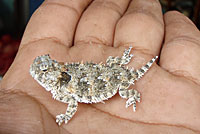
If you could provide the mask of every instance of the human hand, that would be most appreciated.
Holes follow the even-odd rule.
[[[40,133],[56,134],[73,133],[121,133],[125,134],[134,133],[144,134],[148,133],[174,133],[189,134],[200,133],[200,89],[200,49],[199,45],[200,37],[200,32],[190,20],[183,15],[177,12],[167,12],[163,18],[160,5],[157,0],[147,1],[135,0],[131,1],[127,0],[107,0],[103,1],[99,0],[92,1],[86,0],[73,1],[59,0],[46,0],[38,10],[33,15],[26,29],[17,55],[12,65],[1,83],[0,90],[0,133],[27,133],[31,134]],[[158,65],[154,64],[144,77],[138,81],[134,87],[141,93],[141,103],[137,104],[137,111],[133,113],[132,108],[125,108],[125,104],[126,100],[121,98],[117,95],[105,102],[107,104],[79,104],[77,112],[67,125],[58,126],[55,121],[55,116],[66,111],[67,105],[63,103],[53,100],[50,93],[45,91],[29,74],[30,67],[35,57],[45,54],[49,54],[54,59],[65,62],[92,61],[96,63],[105,62],[108,56],[121,56],[124,49],[132,44],[134,57],[128,67],[139,68],[156,55],[160,55],[160,59]]]

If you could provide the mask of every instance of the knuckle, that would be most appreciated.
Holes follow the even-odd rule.
[[[86,37],[85,38],[81,40],[77,40],[75,43],[76,45],[87,44],[91,45],[94,44],[99,45],[103,45],[110,46],[111,44],[107,42],[109,41],[104,40],[94,36],[88,36]]]
[[[166,42],[165,43],[166,47],[176,47],[177,45],[183,47],[193,48],[197,48],[200,49],[200,40],[197,39],[193,37],[185,36],[179,36],[177,37],[176,37]]]
[[[106,1],[98,0],[100,1],[95,1],[94,6],[94,8],[102,8],[104,10],[111,10],[117,13],[118,14],[120,15],[118,16],[122,16],[123,12],[122,8],[117,4],[114,2],[110,1]]]
[[[164,14],[167,16],[182,15],[183,14],[178,11],[174,10],[171,11],[168,11]]]
[[[152,26],[157,30],[162,32],[163,30],[164,25],[162,21],[159,20],[153,15],[149,12],[145,10],[136,10],[138,11],[133,10],[124,15],[124,17],[120,20],[118,26],[123,25],[129,23],[133,23],[139,25],[140,25],[141,28],[145,28],[148,24],[148,26]]]
[[[162,10],[160,3],[158,0],[153,0],[149,1],[140,1],[131,3],[131,5],[127,11],[125,15],[126,17],[126,15],[130,16],[128,15],[135,16],[140,16],[146,20],[144,21],[153,20],[159,22],[162,24],[163,22],[161,18],[162,18],[161,10]]]
[[[79,2],[78,1],[76,5],[75,3],[69,1],[65,1],[51,0],[47,0],[39,7],[43,8],[42,7],[46,8],[46,6],[54,6],[59,9],[60,8],[65,8],[67,10],[71,10],[72,11],[79,16],[80,16],[80,11],[81,13],[80,9],[81,10]]]
[[[194,24],[188,17],[181,13],[177,11],[169,11],[165,13],[164,16],[165,20],[167,20],[166,26],[173,24],[176,24],[180,26],[183,24],[183,25],[187,24],[195,26],[194,25]]]
[[[130,16],[131,17],[135,17],[143,19],[146,21],[154,21],[155,20],[155,16],[148,11],[146,10],[140,9],[142,10],[132,10],[126,13],[126,15]]]
[[[160,3],[159,0],[150,0],[146,1],[139,1],[142,2],[142,6],[143,4],[146,8],[151,9],[160,9],[161,11],[161,7],[162,8]]]

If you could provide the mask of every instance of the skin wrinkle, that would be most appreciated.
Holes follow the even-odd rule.
[[[166,25],[166,26],[170,25],[174,25],[175,23],[178,24],[182,23],[185,24],[186,23],[192,26],[195,26],[196,28],[196,26],[189,18],[182,14],[177,11],[168,11],[167,14],[166,12],[164,16],[168,16],[169,15],[170,17],[170,14],[174,16],[174,15],[177,16],[182,17],[182,19],[174,19],[170,21],[171,22]]]
[[[105,45],[109,46],[111,44],[107,43],[108,42],[104,40],[103,42],[103,40],[98,38],[98,37],[93,36],[89,36],[89,40],[88,38],[86,42],[86,40],[79,40],[74,43],[77,45],[90,44],[98,44]]]
[[[151,123],[139,121],[133,120],[128,119],[120,117],[121,116],[114,115],[108,112],[103,111],[96,107],[92,105],[89,106],[97,110],[98,111],[102,112],[106,114],[115,118],[121,119],[127,121],[131,122],[132,123],[142,124],[149,125],[154,125],[152,126],[157,125],[170,126],[175,127],[187,129],[192,131],[196,133],[200,133],[200,131],[196,130],[193,129],[182,125],[169,124],[165,123],[152,123],[151,121]]]
[[[132,50],[134,51],[134,50],[139,52],[139,53],[152,57],[156,56],[155,55],[150,53],[152,52],[148,49],[142,48],[141,48],[137,46],[132,46]],[[81,40],[76,42],[77,43],[76,46],[86,44],[92,44],[97,45],[102,44],[106,45],[108,44],[104,44],[103,41],[95,37],[92,37],[99,41],[95,42],[96,41],[85,41]],[[130,46],[130,44],[135,44],[132,42],[127,42],[129,43],[125,42],[127,43],[120,43],[118,47],[123,46]]]
[[[177,77],[180,77],[190,81],[191,82],[197,85],[198,86],[200,86],[200,83],[198,83],[198,80],[197,80],[193,77],[191,75],[186,75],[188,76],[184,75],[184,71],[185,72],[188,74],[189,74],[187,71],[179,70],[172,71],[165,69],[164,70],[173,75]],[[182,76],[181,73],[180,72],[182,72]]]
[[[172,46],[177,45],[188,46],[189,43],[189,46],[192,46],[200,48],[200,43],[194,38],[186,36],[180,36],[178,37],[177,37],[166,42],[165,44],[166,48],[170,47],[174,47]],[[166,71],[176,76],[183,77],[193,82],[199,86],[200,84],[199,80],[195,79],[197,78],[192,77],[192,76],[188,71],[184,70],[171,70],[163,68],[166,70]],[[182,45],[181,43],[180,45],[181,41],[185,42]],[[188,75],[185,75],[186,74]]]
[[[33,96],[32,96],[20,89],[0,89],[0,99],[1,97],[0,101],[2,98],[2,94],[4,98],[5,95],[15,94],[16,95],[23,95],[27,97],[28,97],[34,101],[38,104],[40,108],[43,107],[47,113],[48,114],[55,120],[54,114],[53,116],[44,105],[38,100]],[[44,118],[41,117],[43,128],[43,133],[45,134],[46,130],[45,132],[44,122]],[[61,127],[69,134],[73,134],[71,133],[65,128],[64,129],[62,125],[60,128],[59,126],[59,133],[61,128]],[[43,112],[41,111],[40,111],[41,113]]]
[[[116,21],[114,28],[113,34],[112,45],[110,46],[114,47],[115,46],[113,42],[114,42],[116,30],[117,25],[122,17],[124,16],[128,9],[132,1],[133,0],[129,0],[129,2],[124,12],[120,18]]]
[[[121,16],[124,14],[121,12],[122,10],[119,5],[118,5],[115,3],[111,1],[104,1],[100,0],[102,1],[95,1],[96,3],[94,4],[99,4],[99,8],[101,5],[101,7],[111,10],[115,12],[120,16]]]
[[[189,44],[190,45],[191,45],[200,47],[200,42],[199,44],[200,41],[194,38],[186,36],[179,36],[177,37],[176,37],[172,39],[168,40],[170,41],[165,42],[165,45],[168,46],[176,44],[180,44],[180,41],[183,41],[185,43],[180,45],[186,45],[187,44],[188,46],[187,41]]]
[[[56,120],[56,118],[54,117],[54,115],[51,114],[48,110],[48,108],[44,104],[42,104],[42,102],[40,102],[38,99],[22,91],[20,91],[29,97],[32,98],[33,100],[42,106],[53,119]],[[61,127],[64,129],[68,134],[71,134],[72,133],[67,130],[66,128],[63,128],[63,126],[59,127],[59,131],[60,131]],[[44,120],[42,122],[44,122]],[[20,90],[20,89],[19,89]],[[43,119],[43,118],[42,118]],[[44,124],[43,124],[44,125]],[[43,127],[44,127],[44,126]]]
[[[54,37],[42,37],[44,38],[29,41],[28,43],[22,44],[21,43],[21,47],[18,49],[21,50],[27,47],[28,46],[30,46],[35,43],[39,43],[41,41],[48,41],[49,40],[56,43],[57,44],[63,46],[67,49],[68,49],[67,45],[66,45],[59,40],[58,38]]]
[[[155,57],[156,55],[150,53],[152,52],[148,49],[143,48],[145,49],[143,49],[138,46],[132,46],[132,50],[135,52],[139,52],[139,53],[149,57]],[[123,45],[121,44],[118,46],[116,47],[125,46],[130,46],[130,44],[134,44],[130,42],[128,43],[123,43]],[[91,44],[91,42],[85,42],[83,43],[79,44],[81,43],[77,44],[76,45],[76,46],[85,44],[86,45]],[[99,43],[94,43],[92,42],[93,45],[99,45]],[[70,53],[69,54],[70,56]]]
[[[97,2],[93,4],[97,4],[95,6],[99,3],[100,3],[99,6],[99,7],[102,6],[108,8],[106,9],[111,9],[119,14],[120,17],[116,21],[114,25],[112,40],[111,43],[112,41],[111,45],[109,42],[108,44],[108,41],[97,38],[99,37],[94,37],[90,36],[89,38],[92,38],[92,43],[95,44],[100,44],[104,45],[113,46],[114,38],[116,27],[116,26],[118,22],[125,13],[127,10],[131,2],[131,0],[129,0],[128,5],[124,11],[122,13],[122,10],[119,5],[118,5],[115,3],[111,1],[94,1]],[[87,42],[89,44],[91,44],[91,40],[90,42],[87,38],[87,40],[82,40],[80,39],[73,44],[85,44]]]
[[[153,21],[154,21],[154,23],[158,24],[156,25],[161,27],[162,30],[164,26],[163,22],[162,22],[153,14],[146,10],[142,9],[132,9],[127,12],[126,13],[125,15],[124,13],[124,17],[126,17],[130,15],[147,16],[146,17],[148,18],[150,19],[146,19],[146,20],[150,21],[148,20]]]
[[[37,103],[35,104],[38,104],[39,105],[40,113],[41,117],[40,115],[41,119],[42,125],[43,134],[45,134],[44,121],[43,121],[41,108],[39,103],[36,101],[35,100],[35,98],[22,91],[19,89],[0,89],[0,92],[4,96],[2,97],[0,93],[0,98],[1,98],[1,99],[6,96],[7,95],[13,94],[14,95],[22,95],[28,97],[34,101]]]
[[[102,3],[101,6],[103,5],[105,5],[103,6],[108,8],[106,9],[110,9],[110,8],[116,12],[121,16],[116,22],[114,27],[112,43],[113,44],[109,44],[106,40],[102,41],[104,40],[97,38],[99,37],[90,36],[88,37],[92,39],[88,40],[89,39],[85,40],[79,40],[73,43],[77,45],[86,44],[100,44],[108,46],[115,46],[113,45],[114,39],[114,38],[116,27],[118,23],[121,18],[126,12],[127,11],[129,6],[131,2],[131,0],[130,0],[127,7],[123,13],[121,13],[121,9],[122,10],[116,3],[109,1],[110,2],[106,1],[102,2],[103,1],[94,1],[97,3]],[[108,2],[110,6],[105,6],[106,5],[108,4]],[[77,30],[77,27],[76,28]]]
[[[33,98],[34,101],[36,102],[39,103],[40,106],[42,106],[47,112],[55,120],[55,117],[50,113],[46,107],[46,106],[43,105],[41,102],[35,98],[27,94],[29,97]],[[69,134],[71,134],[69,131],[61,126],[61,127],[59,127],[59,132],[60,132],[61,127]],[[41,118],[42,121],[43,123],[43,128],[44,128],[44,130],[45,130],[45,127],[44,127],[44,118]],[[45,132],[45,131],[44,131]],[[44,133],[45,134],[45,133]]]
[[[160,58],[161,54],[161,50],[163,49],[165,40],[166,33],[166,29],[165,26],[164,26],[163,27],[164,31],[163,32],[163,38],[161,42],[160,43],[160,50],[158,54],[160,55],[158,55]],[[160,59],[159,57],[158,60],[158,64],[159,66]],[[163,22],[163,25],[166,25],[165,24],[165,22]]]
[[[145,3],[140,1],[131,1],[133,2],[130,6],[127,12],[123,17],[122,22],[123,23],[131,25],[132,24],[128,23],[128,20],[134,21],[133,24],[134,22],[133,26],[135,26],[139,24],[144,25],[144,26],[148,24],[153,25],[156,29],[155,28],[154,33],[156,30],[158,34],[159,32],[159,35],[163,36],[164,32],[164,24],[162,20],[158,18],[162,18],[161,13],[161,8],[159,3],[157,0],[155,1],[145,1]],[[136,28],[135,32],[133,32],[135,30],[128,30],[129,32],[132,31],[131,33],[135,34],[133,35],[137,34],[136,32],[142,32],[139,30],[143,30],[140,28]],[[125,37],[121,39],[124,40],[132,40],[131,37],[128,39]],[[158,43],[155,43],[160,45],[158,46],[161,46],[162,40],[160,39]],[[121,28],[120,27],[121,25],[119,25],[119,32],[120,30],[121,32],[120,28],[121,30],[123,27],[123,24],[122,26],[122,28]],[[155,41],[150,39],[151,38],[150,36],[149,40],[150,42]],[[139,41],[138,40],[134,38],[135,42],[136,40],[139,44]],[[150,13],[147,9],[151,10],[151,12]],[[120,35],[120,33],[118,37],[122,36]],[[159,50],[159,48],[158,48],[155,50]],[[139,9],[139,7],[141,8],[143,9]],[[117,40],[115,41],[120,41],[118,40]],[[155,53],[160,53],[158,52],[157,52]],[[124,31],[122,30],[124,32],[126,31]],[[156,47],[158,47],[157,45]],[[146,5],[147,4],[149,5]],[[158,17],[159,16],[161,17]],[[133,19],[134,18],[136,19]],[[126,29],[126,26],[125,27]]]
[[[64,4],[53,2],[47,2],[49,1],[45,2],[45,4],[42,4],[41,7],[51,5],[62,6],[60,7],[68,8],[70,10],[74,11],[77,16],[79,17],[81,15],[79,11],[77,9],[66,4]]]
[[[88,131],[88,134],[91,134],[88,122],[87,123],[87,118],[85,118],[86,125],[88,129],[89,133]]]
[[[82,14],[87,7],[90,6],[91,2],[92,4],[92,1],[86,6],[85,7],[81,12],[77,10],[76,9],[76,8],[68,6],[69,5],[54,2],[50,2],[46,1],[44,3],[46,4],[42,4],[41,7],[49,5],[56,5],[64,7],[69,9],[75,12],[75,13],[78,17],[78,20],[76,25],[75,28],[74,33],[74,35],[77,27],[77,24],[78,24]],[[74,45],[72,44],[73,40],[74,40],[73,38],[71,43],[71,41],[66,42],[68,43],[63,42],[57,38],[55,37],[51,37],[51,36],[49,37],[44,37],[33,40],[28,41],[28,43],[21,44],[20,47],[22,47],[25,45],[23,44],[28,44],[34,42],[34,41],[43,40],[50,38],[61,44],[65,44],[69,46],[69,47]],[[72,37],[74,38],[74,36]],[[37,13],[37,10],[36,11]],[[73,45],[70,45],[71,44]]]
[[[87,105],[91,107],[91,108],[95,108],[94,109],[104,113],[115,118],[121,119],[127,121],[131,122],[132,123],[142,124],[149,125],[160,125],[169,126],[182,128],[190,130],[196,133],[200,133],[200,131],[196,130],[193,129],[182,125],[169,124],[165,123],[152,123],[151,121],[151,123],[139,121],[133,120],[128,119],[120,117],[116,115],[114,115],[108,112],[106,112],[102,110],[101,110],[93,105]],[[5,94],[11,94],[9,93],[13,94],[11,93],[15,94],[19,94],[26,95],[26,96],[31,98],[34,101],[44,108],[50,116],[54,119],[55,119],[54,117],[42,103],[36,98],[32,96],[31,96],[28,94],[19,89],[11,89],[7,90],[4,90],[8,92]],[[62,126],[58,129],[61,129],[61,127],[65,130],[66,130],[67,133],[71,134],[67,129]],[[41,118],[42,122],[44,122],[44,120],[45,119]],[[44,127],[44,123],[42,123],[43,125],[43,129]],[[1,92],[2,92],[2,88],[0,91]],[[6,93],[4,92],[3,92],[4,94]]]
[[[150,17],[154,20],[159,23],[159,26],[160,24],[163,30],[164,25],[163,20],[162,22],[159,18],[161,17],[156,16],[155,13],[153,13],[148,10],[149,8],[150,7],[146,5],[147,7],[147,9],[146,9],[139,7],[130,8],[126,13],[125,15],[132,14],[143,14]],[[149,2],[151,1],[146,1],[147,4],[151,4],[151,8],[153,5],[153,8],[158,7],[159,7],[161,11],[162,8],[159,1],[157,0],[155,0],[153,1]]]
[[[77,29],[79,23],[82,16],[85,11],[93,2],[93,0],[91,0],[89,3],[82,12],[79,17],[75,27],[73,35],[74,35],[72,39],[72,43],[69,44],[73,44],[69,47],[73,47],[75,43],[74,42]]]
[[[134,46],[134,45],[132,47],[133,52],[134,50],[139,52],[140,53],[150,57],[154,57],[155,55],[151,53],[152,52],[148,49],[142,48],[138,46]],[[129,46],[131,45],[129,44],[134,44],[134,42],[127,42],[123,43],[119,43],[119,46]]]
[[[61,129],[62,129],[66,132],[63,134],[73,134],[66,129],[61,126],[59,129],[59,134],[61,134]]]
[[[40,116],[43,130],[43,134],[46,134],[45,128],[44,125],[45,127],[44,123],[43,112],[42,111],[41,104],[37,104],[39,105],[40,112]]]
[[[165,27],[168,27],[172,25],[172,26],[175,26],[175,25],[180,25],[180,23],[183,23],[183,25],[185,25],[185,23],[187,23],[187,25],[189,24],[192,27],[196,26],[196,25],[186,22],[182,20],[180,21],[180,20],[176,22],[175,20],[174,22],[168,22],[168,23],[165,22]],[[200,31],[196,27],[195,28],[191,28],[197,31],[198,32]],[[188,26],[187,27],[188,27]]]

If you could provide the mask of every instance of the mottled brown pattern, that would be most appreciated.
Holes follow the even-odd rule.
[[[61,64],[57,61],[53,60],[47,55],[40,56],[35,59],[30,69],[30,73],[34,79],[48,91],[51,91],[53,98],[59,101],[69,104],[65,114],[61,114],[56,117],[57,118],[56,123],[57,121],[60,126],[64,120],[66,124],[70,120],[77,110],[78,102],[83,103],[97,103],[101,102],[104,103],[104,100],[107,100],[116,94],[119,89],[119,95],[123,98],[128,99],[126,103],[126,107],[133,105],[133,111],[136,111],[136,102],[140,102],[140,93],[134,89],[128,90],[129,86],[134,84],[134,81],[140,79],[151,66],[157,57],[148,62],[146,65],[137,70],[129,69],[124,66],[129,63],[133,55],[130,54],[132,47],[129,47],[129,49],[125,50],[122,57],[115,57],[109,56],[105,64],[100,63],[100,64],[89,62],[83,63],[71,63]]]

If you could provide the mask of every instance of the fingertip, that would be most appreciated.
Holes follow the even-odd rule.
[[[173,24],[176,23],[181,23],[182,24],[183,23],[190,24],[194,26],[196,25],[187,17],[187,16],[180,12],[175,10],[171,11],[169,11],[164,14],[164,20],[166,25],[172,24],[173,22]]]

